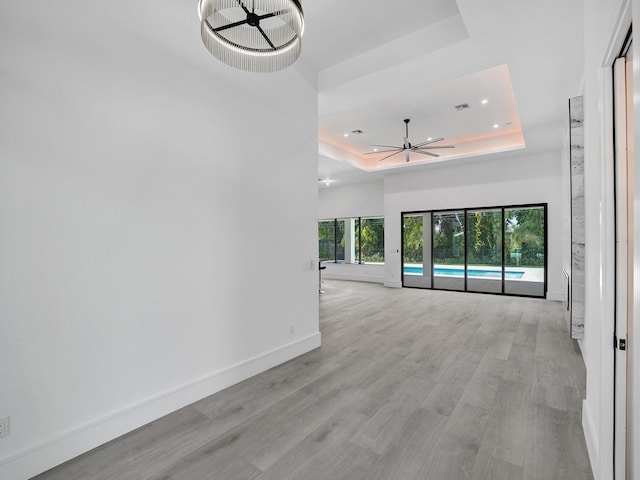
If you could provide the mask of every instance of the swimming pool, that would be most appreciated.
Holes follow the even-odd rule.
[[[478,268],[467,269],[467,277],[492,278],[502,279],[502,272],[499,270],[490,270]],[[464,269],[459,268],[434,267],[434,275],[439,275],[460,277],[464,277]],[[412,274],[423,275],[423,267],[413,266],[404,266],[404,274]],[[521,279],[525,272],[523,271],[505,271],[505,279]]]

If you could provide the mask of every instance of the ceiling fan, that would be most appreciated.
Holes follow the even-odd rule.
[[[448,145],[432,146],[432,144],[442,141],[443,137],[432,139],[414,145],[409,142],[408,125],[411,119],[404,119],[406,130],[406,134],[403,138],[404,142],[402,147],[386,145],[372,145],[375,147],[382,147],[389,148],[388,150],[384,150],[365,153],[365,155],[371,155],[389,152],[394,152],[378,160],[382,161],[395,155],[404,151],[406,163],[410,161],[410,153],[413,152],[434,157],[438,157],[441,155],[427,151],[433,149],[456,148],[452,145]]]

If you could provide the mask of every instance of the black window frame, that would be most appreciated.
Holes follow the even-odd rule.
[[[401,247],[400,256],[400,277],[403,288],[413,288],[433,290],[455,291],[459,292],[534,298],[547,298],[548,278],[548,203],[528,203],[523,204],[457,208],[432,209],[401,211],[400,216]],[[505,211],[510,210],[528,208],[543,208],[544,250],[544,259],[543,266],[544,270],[543,295],[530,295],[505,292],[505,264],[506,260],[505,245]],[[468,230],[466,226],[468,211],[489,210],[498,210],[502,210],[502,271],[501,280],[502,284],[500,293],[468,290],[467,279],[468,262],[467,257],[467,240]],[[434,259],[433,251],[434,245],[434,237],[433,221],[434,213],[446,213],[448,212],[464,212],[465,222],[465,257],[464,280],[464,290],[453,290],[434,287],[433,275]],[[429,214],[432,223],[431,234],[431,287],[422,287],[405,285],[404,258],[404,215],[416,215],[418,214]]]
[[[325,260],[320,257],[320,261],[327,263],[334,263],[338,264],[338,244],[337,240],[338,234],[338,221],[341,220],[347,221],[352,219],[358,221],[358,257],[357,262],[348,263],[352,265],[365,265],[366,263],[362,261],[362,219],[382,219],[382,224],[383,246],[384,244],[385,222],[384,216],[367,216],[361,217],[339,217],[331,219],[319,219],[317,223],[333,221],[334,225],[334,260]],[[383,264],[385,263],[384,246],[383,247]]]

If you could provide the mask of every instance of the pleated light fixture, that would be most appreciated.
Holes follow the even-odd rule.
[[[301,39],[304,28],[303,10],[299,0],[199,0],[199,14],[201,22],[201,35],[204,45],[216,58],[230,66],[250,72],[273,72],[286,68],[295,62],[301,51]]]

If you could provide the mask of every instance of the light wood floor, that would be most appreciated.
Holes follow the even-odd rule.
[[[559,303],[533,299],[409,289],[388,289],[379,285],[325,280],[326,295],[320,296],[322,347],[170,415],[35,478],[42,480],[143,480],[255,479],[260,480],[454,480],[458,479],[527,480],[592,479],[581,426],[581,400],[584,396],[585,369],[576,343],[570,340]]]

